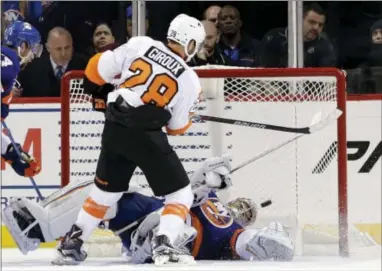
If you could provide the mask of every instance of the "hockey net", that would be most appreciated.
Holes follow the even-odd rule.
[[[313,117],[320,111],[322,118],[337,108],[343,111],[343,115],[335,123],[316,133],[302,137],[295,141],[243,168],[232,175],[233,187],[229,190],[219,194],[225,202],[238,197],[248,197],[259,203],[270,198],[274,204],[262,209],[254,226],[259,227],[266,226],[269,221],[279,221],[285,224],[295,238],[296,246],[296,254],[327,254],[327,244],[333,245],[330,254],[348,255],[348,231],[347,212],[346,143],[346,116],[345,79],[343,73],[336,69],[314,69],[310,68],[294,69],[250,69],[209,66],[196,69],[201,81],[204,99],[198,106],[197,113],[214,116],[294,127],[302,127],[309,126]],[[82,83],[83,71],[71,71],[65,75],[62,81],[62,185],[84,178],[93,178],[100,149],[100,142],[104,119],[104,114],[92,110],[91,97],[83,93]],[[208,157],[229,152],[232,156],[232,162],[234,166],[295,136],[296,134],[201,121],[195,121],[193,125],[184,135],[170,137],[170,141],[188,172],[192,172]],[[96,242],[111,243],[116,240],[109,232],[99,231],[90,239]],[[144,187],[148,184],[139,168],[135,173],[132,182]],[[323,245],[323,251],[311,248]]]

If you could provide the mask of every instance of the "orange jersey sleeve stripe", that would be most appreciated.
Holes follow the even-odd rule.
[[[2,98],[2,104],[7,105],[9,105],[10,104],[13,97],[13,93],[12,90],[9,94],[3,97]]]
[[[107,206],[101,205],[95,202],[92,198],[88,197],[85,202],[83,206],[83,209],[89,214],[99,219],[103,219],[109,207]]]
[[[163,211],[161,215],[170,215],[168,214],[176,215],[180,217],[184,220],[186,220],[186,217],[189,211],[187,207],[181,204],[166,204]]]
[[[178,135],[182,134],[192,125],[192,121],[190,120],[188,124],[184,127],[180,129],[173,130],[169,128],[166,125],[166,130],[168,134],[173,135]]]
[[[242,229],[237,229],[233,234],[230,240],[230,247],[233,255],[232,255],[234,259],[240,259],[240,256],[237,254],[236,249],[236,243],[239,236],[244,230],[244,229],[240,228]]]
[[[200,221],[197,216],[190,212],[191,218],[191,223],[193,227],[197,230],[197,234],[193,244],[192,247],[192,256],[195,257],[198,255],[202,244],[203,238],[203,227]]]
[[[99,73],[98,68],[99,59],[103,53],[98,53],[92,57],[89,61],[85,70],[85,74],[88,79],[92,82],[98,85],[102,85],[106,83],[106,82],[101,76]]]

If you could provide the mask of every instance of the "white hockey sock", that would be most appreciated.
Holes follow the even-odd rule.
[[[159,228],[157,234],[158,235],[165,235],[169,238],[171,243],[173,244],[181,230],[184,226],[185,222],[182,217],[172,214],[161,215],[160,220]]]
[[[173,193],[166,196],[165,206],[161,216],[159,225],[157,235],[165,234],[169,238],[171,243],[174,243],[181,230],[184,225],[186,217],[188,213],[193,200],[193,196],[191,188],[191,185],[189,185]]]
[[[84,242],[88,239],[93,231],[98,225],[104,217],[109,207],[116,203],[122,196],[123,194],[122,192],[118,193],[113,193],[100,190],[98,187],[94,186],[84,204],[82,209],[80,210],[79,214],[75,223],[83,232],[81,238]]]
[[[95,228],[98,226],[102,219],[95,217],[94,216],[90,214],[82,208],[79,213],[78,216],[77,220],[75,223],[77,226],[81,228],[83,233],[82,234],[80,238],[84,241],[86,241],[90,236]]]

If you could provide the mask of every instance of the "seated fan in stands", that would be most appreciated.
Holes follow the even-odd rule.
[[[242,198],[237,198],[226,205],[216,196],[215,191],[226,188],[232,185],[229,174],[231,170],[230,156],[208,158],[199,169],[195,171],[191,178],[194,196],[194,201],[190,214],[187,218],[187,226],[176,242],[177,247],[198,260],[232,260],[236,259],[253,260],[268,260],[289,261],[293,259],[294,247],[289,235],[284,229],[283,225],[277,222],[270,223],[268,227],[261,229],[248,228],[256,219],[259,207],[250,199]],[[88,191],[95,184],[91,181],[74,182],[54,193],[39,203],[23,198],[16,199],[7,207],[3,211],[4,222],[14,238],[20,250],[25,254],[36,249],[41,242],[49,242],[60,238],[70,228],[85,200]],[[130,187],[129,192],[125,193],[118,203],[110,209],[101,225],[111,230],[120,237],[124,250],[124,255],[131,257],[131,263],[141,263],[150,262],[152,254],[150,242],[159,222],[159,218],[163,208],[163,200],[155,197],[149,197],[134,191],[134,187]]]

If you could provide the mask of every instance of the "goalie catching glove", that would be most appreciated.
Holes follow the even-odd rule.
[[[28,177],[32,177],[36,175],[41,171],[41,167],[39,162],[30,155],[22,150],[20,144],[16,143],[16,146],[19,151],[21,155],[21,157],[18,155],[15,149],[12,144],[9,144],[6,151],[2,156],[6,161],[6,162],[10,164],[16,173],[21,176]]]
[[[231,158],[230,155],[224,155],[220,157],[215,157],[209,158],[205,160],[200,168],[195,171],[191,178],[191,183],[194,194],[194,199],[193,206],[196,206],[202,204],[207,200],[209,192],[212,191],[225,189],[233,185],[229,175],[232,167],[230,162]]]

